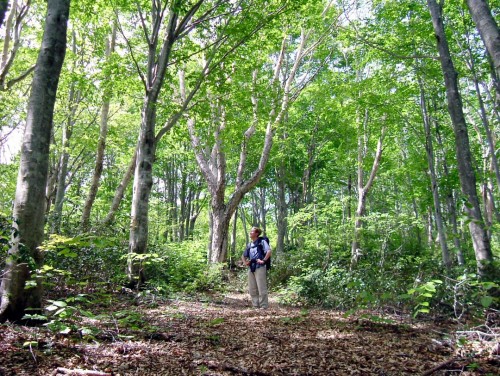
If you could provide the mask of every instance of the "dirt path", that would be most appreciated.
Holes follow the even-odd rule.
[[[103,315],[77,322],[79,328],[94,328],[94,335],[54,335],[45,328],[31,328],[4,324],[0,326],[0,375],[54,375],[58,374],[91,375],[369,375],[451,375],[500,374],[499,357],[489,354],[483,345],[484,353],[470,358],[470,347],[457,347],[454,338],[443,339],[443,335],[451,329],[429,323],[410,325],[393,316],[393,322],[384,322],[369,314],[346,317],[335,311],[284,307],[274,304],[267,310],[250,309],[246,295],[234,294],[205,301],[190,301],[172,300],[161,302],[151,299],[139,300],[126,296],[113,297],[108,306],[102,308]]]

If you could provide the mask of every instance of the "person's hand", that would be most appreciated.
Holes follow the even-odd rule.
[[[263,264],[266,262],[260,259],[259,260],[258,258],[257,263],[262,265]]]
[[[245,260],[245,262],[246,266],[250,266],[250,261],[249,260]]]

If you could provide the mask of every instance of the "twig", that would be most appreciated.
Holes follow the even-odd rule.
[[[423,373],[422,376],[427,376],[431,375],[435,372],[454,362],[459,360],[462,358],[452,358],[448,360],[439,364],[431,369]]]
[[[456,333],[459,335],[472,335],[474,334],[478,335],[479,338],[484,337],[490,337],[495,338],[500,337],[500,334],[492,333],[487,333],[476,330],[472,330],[474,331],[457,331]]]
[[[51,374],[53,375],[66,374],[71,375],[75,375],[96,376],[111,376],[112,374],[107,372],[103,372],[91,370],[75,369],[71,369],[60,367],[59,367]]]

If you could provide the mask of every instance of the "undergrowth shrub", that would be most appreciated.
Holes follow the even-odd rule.
[[[411,217],[386,213],[372,213],[364,218],[364,226],[361,232],[361,257],[355,268],[351,270],[350,259],[353,222],[340,223],[339,204],[308,206],[290,219],[290,226],[299,236],[292,247],[287,248],[271,278],[275,281],[281,302],[302,305],[318,305],[346,310],[383,308],[388,306],[413,312],[417,315],[438,312],[460,317],[466,312],[478,311],[496,303],[496,298],[487,290],[494,291],[498,281],[478,282],[477,278],[469,272],[475,268],[474,254],[467,254],[468,264],[445,273],[439,250],[414,241],[414,232],[423,230],[422,224]]]
[[[12,222],[9,220],[8,216],[0,212],[0,267],[4,267],[5,258],[7,255],[8,248],[11,235]]]
[[[39,270],[45,281],[45,285],[54,290],[59,290],[63,292],[66,287],[78,288],[88,291],[104,286],[114,288],[125,281],[125,270],[126,264],[122,257],[125,252],[126,247],[120,239],[107,236],[92,236],[84,234],[76,237],[66,237],[58,235],[51,235],[49,239],[42,244],[41,248],[45,255],[44,266]]]
[[[211,265],[207,263],[206,252],[206,242],[199,240],[191,240],[178,243],[170,243],[165,246],[151,246],[163,261],[156,263],[150,263],[146,268],[146,275],[149,280],[148,284],[154,287],[160,291],[169,292],[185,292],[190,293],[197,292],[220,291],[224,290],[223,275],[223,265]]]

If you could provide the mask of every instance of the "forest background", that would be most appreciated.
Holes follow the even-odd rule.
[[[474,20],[473,6],[486,2],[436,1],[179,1],[73,0],[64,31],[66,50],[60,74],[42,70],[42,37],[50,35],[50,15],[69,9],[69,0],[1,0],[1,44],[0,97],[1,144],[0,185],[2,286],[1,319],[42,318],[62,312],[44,298],[43,291],[78,294],[126,286],[160,295],[225,290],[230,272],[243,281],[247,272],[237,266],[252,226],[260,226],[271,240],[274,255],[269,284],[281,303],[315,305],[345,310],[391,306],[426,315],[432,308],[458,318],[465,314],[482,314],[498,305],[498,281],[500,172],[498,167],[499,85],[498,0],[490,0],[487,12],[496,27],[496,46]],[[55,104],[37,107],[38,99],[52,96]],[[57,81],[40,89],[37,79]],[[35,154],[38,137],[47,139]]]

